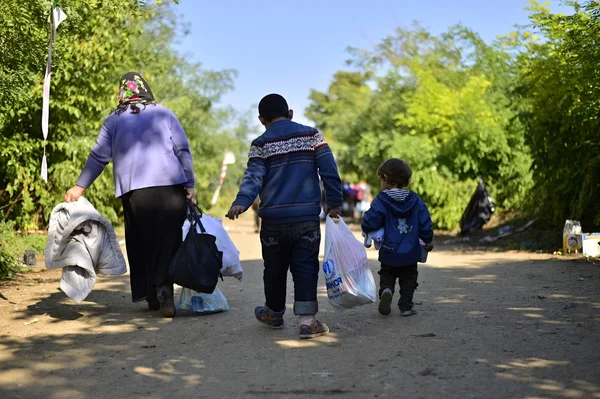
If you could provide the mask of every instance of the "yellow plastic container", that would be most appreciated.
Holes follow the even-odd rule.
[[[564,253],[575,253],[579,252],[582,248],[582,234],[566,234],[563,238],[563,249]]]

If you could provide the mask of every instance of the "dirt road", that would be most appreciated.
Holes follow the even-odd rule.
[[[320,317],[333,330],[330,335],[310,341],[297,340],[298,324],[291,310],[291,289],[288,301],[289,310],[285,330],[272,331],[254,321],[253,308],[263,302],[259,240],[248,222],[232,225],[231,235],[243,255],[244,283],[229,279],[219,285],[231,304],[229,313],[164,320],[141,304],[131,304],[128,276],[100,277],[91,295],[82,304],[74,304],[58,288],[60,272],[38,269],[15,282],[0,285],[5,300],[0,298],[0,398],[252,398],[256,397],[293,398],[600,398],[600,267],[585,262],[558,260],[551,256],[522,253],[461,253],[445,247],[431,253],[428,264],[420,266],[420,285],[416,296],[418,315],[401,319],[397,310],[387,319],[379,315],[375,304],[337,313],[328,303],[324,287],[320,288]],[[373,272],[377,272],[376,252],[369,251]]]

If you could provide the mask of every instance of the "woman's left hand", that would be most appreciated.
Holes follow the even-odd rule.
[[[193,188],[186,187],[186,193],[187,191],[186,198],[191,201],[195,204],[196,202],[195,193],[195,189]]]

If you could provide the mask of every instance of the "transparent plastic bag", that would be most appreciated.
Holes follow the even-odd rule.
[[[226,298],[217,286],[212,294],[199,293],[188,288],[183,288],[178,301],[177,309],[186,311],[193,314],[209,314],[229,311],[230,307]]]
[[[375,280],[369,268],[365,247],[354,235],[341,218],[338,225],[328,216],[326,220],[325,243],[325,255],[323,267],[329,301],[336,308],[351,308],[362,305],[377,302]]]

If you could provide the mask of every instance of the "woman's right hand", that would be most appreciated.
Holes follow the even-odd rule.
[[[186,187],[186,198],[191,201],[195,204],[197,203],[195,195],[195,190],[194,188]]]
[[[79,186],[76,185],[72,187],[72,188],[68,190],[65,196],[65,201],[68,202],[74,202],[78,200],[82,195],[84,193],[85,189]]]

